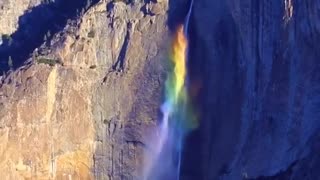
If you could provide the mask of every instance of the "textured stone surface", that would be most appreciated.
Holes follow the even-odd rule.
[[[160,83],[164,80],[162,62],[165,55],[163,40],[167,37],[166,18],[165,12],[158,15],[148,14],[141,10],[145,3],[126,4],[122,2],[108,2],[102,1],[93,6],[78,19],[69,22],[62,31],[54,35],[51,41],[44,44],[33,52],[32,59],[28,59],[29,64],[1,77],[0,94],[0,105],[1,135],[0,150],[1,176],[5,179],[25,179],[32,178],[47,179],[51,178],[62,179],[78,178],[83,179],[128,179],[137,178],[141,170],[142,154],[144,146],[143,131],[145,127],[154,125],[157,114],[157,107],[161,91]],[[38,61],[45,58],[50,61],[59,60],[58,64],[51,66]]]
[[[26,63],[0,77],[0,179],[139,179],[143,160],[142,154],[146,147],[146,140],[158,117],[164,78],[169,36],[168,29],[173,30],[177,22],[181,22],[188,7],[186,1],[149,0],[115,1],[107,0],[95,1],[70,1],[63,5],[57,0],[57,4],[39,6],[39,1],[24,1],[2,0],[0,4],[0,34],[11,34],[17,30],[19,17],[28,17],[28,22],[13,39],[13,46],[0,46],[0,70],[6,64],[8,56],[12,56]],[[278,1],[220,0],[195,0],[190,26],[190,81],[199,87],[200,94],[196,101],[199,112],[200,128],[188,137],[185,148],[180,179],[292,179],[296,180],[315,179],[319,178],[319,121],[320,85],[319,36],[319,1],[289,0]],[[43,29],[39,31],[28,31],[34,24]],[[38,14],[54,15],[37,19]],[[50,36],[43,38],[46,33],[53,29]],[[75,2],[80,9],[72,8]],[[70,7],[73,13],[66,13]]]
[[[308,164],[309,169],[303,168],[308,158],[317,156],[315,148],[319,142],[320,115],[318,109],[320,102],[320,73],[319,48],[317,44],[319,40],[319,21],[318,17],[319,1],[304,1],[296,0],[274,1],[222,1],[202,0],[195,2],[192,24],[191,42],[193,42],[192,52],[194,61],[195,74],[201,77],[206,86],[201,90],[202,98],[202,127],[194,135],[197,141],[190,140],[190,152],[186,153],[185,176],[198,177],[202,179],[232,179],[268,177],[272,179],[286,179],[279,176],[285,174],[287,179],[317,179],[320,175],[312,170],[320,167],[316,159]],[[193,166],[192,152],[202,152],[197,157],[198,164]],[[297,174],[307,174],[303,178]]]
[[[1,15],[0,22],[0,34],[11,34],[18,28],[19,18],[22,15],[29,9],[40,4],[42,0],[14,0],[16,1],[10,0],[1,0],[0,3],[0,17]]]
[[[56,67],[51,68],[44,65],[33,65],[23,70],[18,71],[9,75],[4,81],[12,81],[1,85],[1,104],[4,104],[3,115],[1,119],[2,126],[1,131],[3,141],[1,141],[2,150],[1,167],[1,176],[5,179],[24,179],[34,177],[42,178],[69,176],[82,178],[86,179],[91,176],[92,155],[93,151],[94,128],[93,123],[89,121],[91,116],[91,104],[90,100],[87,96],[92,92],[90,85],[91,82],[88,77],[77,76],[78,72],[66,68]]]

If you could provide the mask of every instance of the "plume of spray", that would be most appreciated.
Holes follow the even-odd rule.
[[[179,179],[180,173],[180,167],[182,147],[185,135],[190,131],[196,128],[198,124],[187,92],[187,69],[188,47],[188,29],[190,16],[193,4],[193,0],[191,0],[190,8],[189,8],[184,25],[179,25],[174,36],[171,49],[170,64],[172,68],[168,75],[165,85],[165,100],[161,108],[163,115],[161,123],[158,128],[156,135],[152,137],[150,149],[146,154],[146,160],[144,172],[144,180],[158,180],[162,179],[171,180],[175,180]]]

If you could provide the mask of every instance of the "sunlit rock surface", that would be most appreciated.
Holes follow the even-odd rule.
[[[18,28],[19,24],[19,17],[23,15],[29,9],[40,4],[42,0],[1,0],[0,3],[0,17],[1,15],[0,22],[0,33],[1,35],[5,34],[9,35],[13,33]]]
[[[164,78],[164,65],[161,65],[166,55],[167,36],[166,19],[167,2],[138,2],[126,4],[122,2],[100,1],[82,13],[79,8],[79,16],[75,19],[70,19],[63,29],[32,52],[24,65],[6,73],[1,77],[0,92],[0,105],[1,139],[0,174],[3,179],[28,179],[32,178],[47,179],[137,179],[141,172],[142,152],[144,147],[143,132],[148,126],[154,126],[157,118],[157,106],[160,101],[161,85]],[[147,5],[149,10],[144,10]]]
[[[160,116],[159,109],[162,99],[170,35],[170,31],[174,31],[177,24],[182,22],[190,2],[179,0],[112,1],[108,0],[71,0],[64,4],[59,0],[45,2],[2,0],[0,4],[0,35],[12,35],[12,39],[5,36],[0,47],[0,80],[0,174],[2,179],[140,179],[144,152],[147,148],[147,139]],[[200,127],[188,136],[184,149],[180,179],[186,180],[239,179],[292,179],[296,180],[315,179],[319,178],[320,122],[320,91],[319,28],[319,1],[287,0],[277,1],[195,0],[189,28],[190,39],[189,70],[191,80],[197,84],[200,94],[195,102],[199,115]],[[9,57],[14,61],[12,66],[9,62]]]

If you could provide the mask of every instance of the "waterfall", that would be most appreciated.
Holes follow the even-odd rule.
[[[187,76],[188,40],[188,30],[191,13],[192,12],[193,0],[191,0],[190,6],[183,25],[179,25],[175,33],[171,49],[170,63],[171,69],[168,74],[167,80],[165,84],[165,100],[161,108],[163,117],[156,134],[150,140],[150,150],[145,154],[146,160],[145,167],[143,176],[145,180],[160,180],[164,179],[169,180],[178,180],[180,176],[181,154],[185,135],[197,126],[196,118],[190,102],[187,90]]]

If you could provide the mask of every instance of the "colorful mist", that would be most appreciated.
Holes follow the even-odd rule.
[[[185,25],[179,25],[176,31],[171,48],[170,65],[171,69],[169,72],[167,80],[165,84],[165,101],[161,107],[163,117],[160,125],[158,128],[156,136],[152,138],[150,151],[147,156],[147,161],[144,173],[144,179],[149,180],[158,180],[162,179],[175,180],[179,179],[180,173],[180,165],[183,141],[186,134],[193,129],[197,127],[198,123],[192,107],[188,93],[187,88],[188,71],[187,70],[188,46],[188,38],[187,30],[192,4],[191,5],[189,12],[187,16]]]

